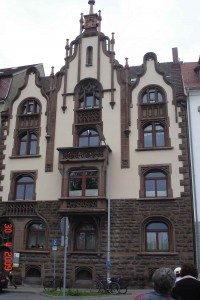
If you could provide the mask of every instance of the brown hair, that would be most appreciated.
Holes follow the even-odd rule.
[[[180,275],[181,273],[181,277],[189,275],[194,277],[197,278],[198,276],[198,272],[196,266],[192,264],[188,263],[182,265]]]

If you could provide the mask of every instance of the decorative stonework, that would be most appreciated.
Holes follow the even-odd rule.
[[[101,111],[99,109],[95,109],[93,110],[78,110],[76,113],[76,120],[77,124],[82,124],[93,123],[97,123],[101,121]]]
[[[81,199],[77,200],[78,199],[74,200],[67,200],[67,208],[86,208],[84,209],[93,208],[97,208],[97,199]]]
[[[36,212],[36,203],[31,203],[25,202],[27,203],[21,202],[17,202],[17,201],[14,203],[10,203],[8,202],[5,207],[5,210],[4,215],[9,216],[24,216],[22,217],[28,216],[32,216],[37,215]]]

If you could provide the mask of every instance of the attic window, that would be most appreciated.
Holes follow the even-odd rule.
[[[86,66],[92,66],[93,62],[93,47],[89,46],[88,48],[87,46],[86,57]]]

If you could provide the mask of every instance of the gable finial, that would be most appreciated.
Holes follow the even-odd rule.
[[[89,5],[90,3],[90,7],[89,14],[93,14],[94,13],[93,8],[94,3],[95,5],[95,0],[89,0],[88,3]]]

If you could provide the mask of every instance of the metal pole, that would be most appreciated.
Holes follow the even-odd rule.
[[[107,260],[107,280],[111,279],[110,278],[110,271],[111,267],[110,256],[110,171],[109,156],[109,152],[107,144],[105,142],[107,153],[107,190],[108,208],[108,221],[107,228]]]
[[[65,297],[66,281],[66,273],[67,259],[67,255],[68,239],[69,223],[68,218],[64,217],[66,218],[63,218],[65,223],[64,226],[64,230],[65,228],[64,233],[64,266],[63,283],[63,297]]]
[[[65,293],[66,283],[66,270],[67,256],[67,251],[66,240],[66,236],[65,234],[65,239],[64,254],[64,273],[63,288],[63,297],[65,297]]]
[[[54,284],[54,290],[55,288],[55,272],[56,258],[56,251],[54,251],[54,271],[53,275],[54,277],[54,281],[53,286]]]

